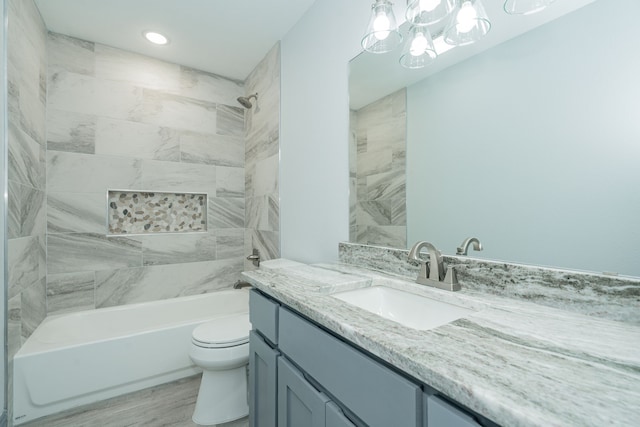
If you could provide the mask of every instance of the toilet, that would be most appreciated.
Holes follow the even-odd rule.
[[[247,399],[247,368],[249,357],[249,333],[251,326],[248,312],[216,319],[197,326],[192,333],[192,344],[190,348],[189,355],[194,364],[203,369],[203,373],[194,413],[192,419],[196,424],[205,425],[212,425],[232,421],[246,416],[249,410]]]

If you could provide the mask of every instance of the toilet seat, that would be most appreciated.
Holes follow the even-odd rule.
[[[195,328],[192,334],[192,341],[194,345],[204,348],[225,348],[238,346],[249,342],[249,333],[251,326],[248,313],[245,313],[236,315],[219,318],[202,324]]]

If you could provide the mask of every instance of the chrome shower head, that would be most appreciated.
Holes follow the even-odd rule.
[[[251,103],[251,99],[253,98],[257,100],[258,92],[247,97],[238,97],[237,100],[242,106],[248,109],[252,108],[253,104]]]

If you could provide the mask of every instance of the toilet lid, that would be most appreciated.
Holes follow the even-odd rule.
[[[192,339],[195,344],[201,347],[213,348],[220,347],[230,347],[239,345],[248,342],[248,337],[251,326],[248,313],[219,318],[202,324],[196,327],[192,334]]]

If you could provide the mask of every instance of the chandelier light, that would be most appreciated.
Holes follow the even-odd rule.
[[[482,4],[481,0],[461,0],[456,8],[452,11],[450,21],[444,31],[444,39],[446,43],[456,46],[462,46],[477,42],[489,33],[491,24]]]
[[[372,53],[385,53],[393,50],[401,44],[402,40],[402,36],[398,29],[393,11],[391,2],[387,0],[377,0],[372,6],[371,17],[365,34],[361,42],[362,46],[364,50]]]
[[[430,64],[436,59],[437,55],[430,32],[426,26],[414,26],[409,29],[408,37],[400,58],[400,63],[403,67],[411,69],[422,68]]]
[[[472,44],[484,38],[491,29],[491,24],[481,0],[408,0],[405,16],[410,27],[399,61],[404,68],[415,69],[424,67],[434,62],[438,52],[442,53],[454,47]],[[361,43],[365,51],[376,53],[385,53],[394,50],[401,44],[403,37],[396,23],[392,3],[388,0],[376,0],[371,7],[371,15],[367,29]],[[525,15],[540,12],[556,0],[504,0],[503,10],[509,15]],[[430,31],[437,32],[435,42],[439,46],[437,52]]]

